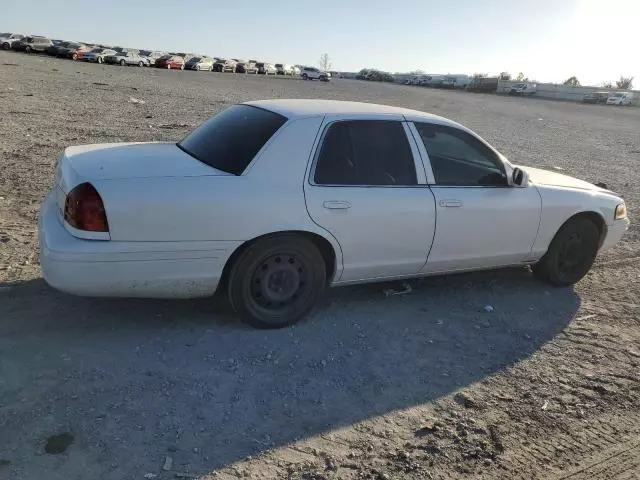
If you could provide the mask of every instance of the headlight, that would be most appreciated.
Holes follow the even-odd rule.
[[[617,205],[615,211],[614,219],[617,220],[623,219],[627,218],[627,211],[626,204],[624,203],[620,203],[622,204]]]

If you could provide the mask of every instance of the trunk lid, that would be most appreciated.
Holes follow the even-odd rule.
[[[176,177],[209,176],[231,175],[201,162],[182,151],[175,143],[158,143],[122,143],[89,145],[68,147],[65,151],[63,156],[73,169],[84,181],[141,178]]]

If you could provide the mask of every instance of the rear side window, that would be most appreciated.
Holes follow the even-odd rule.
[[[414,159],[402,123],[397,121],[342,121],[332,124],[325,135],[318,159],[314,176],[314,183],[322,185],[346,185],[397,186],[416,185],[417,181]]]
[[[458,129],[441,125],[421,123],[414,123],[427,151],[434,175],[436,184],[447,186],[485,186],[492,187],[508,185],[506,174],[502,162],[492,150],[479,140],[468,133]]]
[[[257,107],[246,105],[235,105],[217,114],[204,123],[182,140],[178,145],[182,150],[200,161],[220,170],[237,175],[241,174],[259,151],[274,134],[287,120],[284,116]]]

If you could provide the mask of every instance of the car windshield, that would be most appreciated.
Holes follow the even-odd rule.
[[[287,121],[286,117],[264,109],[248,105],[235,105],[217,114],[204,123],[177,144],[183,151],[200,161],[219,170],[236,175],[242,174],[253,158],[282,125]]]
[[[91,50],[91,53],[102,53],[106,50],[102,48],[95,48]]]
[[[275,67],[278,68],[283,68],[283,64],[275,64]]]
[[[256,67],[264,67],[265,64],[263,63],[256,63]]]
[[[189,60],[191,62],[201,62],[202,60],[202,58],[198,57],[194,57]]]
[[[622,93],[616,93],[612,96],[616,97],[621,98],[619,97],[623,97],[626,95]]]

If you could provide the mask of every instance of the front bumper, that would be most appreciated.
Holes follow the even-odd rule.
[[[624,234],[627,230],[630,224],[630,220],[626,217],[625,219],[615,220],[612,225],[608,226],[606,235],[602,245],[600,249],[602,251],[609,249],[613,247],[620,241]]]
[[[211,295],[215,292],[225,264],[232,252],[242,242],[206,242],[208,249],[202,250],[202,246],[186,245],[174,242],[128,242],[85,240],[73,236],[63,226],[54,196],[51,192],[42,203],[38,223],[38,231],[40,250],[40,261],[44,278],[54,288],[72,294],[87,296],[162,298],[191,298]]]

